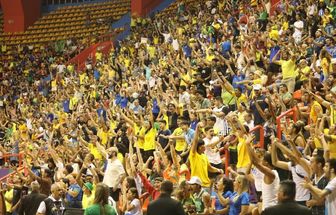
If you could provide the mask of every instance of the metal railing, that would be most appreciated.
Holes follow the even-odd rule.
[[[290,109],[288,111],[284,112],[276,118],[277,134],[277,138],[280,139],[281,139],[282,131],[281,125],[281,121],[283,118],[286,122],[288,116],[289,117],[290,117],[294,120],[292,121],[296,121],[297,117],[296,116],[296,109],[294,108]]]

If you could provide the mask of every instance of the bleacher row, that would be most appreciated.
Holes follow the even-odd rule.
[[[115,1],[111,1],[99,3],[95,3],[72,6],[68,6],[60,8],[42,17],[38,20],[24,32],[18,32],[13,34],[9,33],[0,32],[0,43],[10,46],[21,44],[37,44],[72,38],[81,38],[93,35],[97,36],[106,34],[110,28],[111,22],[120,19],[122,15],[123,15],[130,11],[130,0],[119,0]],[[3,20],[2,15],[0,15],[1,23],[1,29],[3,29]],[[120,27],[119,29],[115,29],[114,34],[123,30]]]

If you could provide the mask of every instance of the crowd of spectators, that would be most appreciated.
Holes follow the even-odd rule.
[[[1,63],[0,116],[1,165],[17,171],[1,185],[6,214],[30,214],[47,215],[70,214],[105,215],[226,214],[232,215],[255,214],[335,214],[336,208],[336,30],[336,0],[303,0],[281,1],[273,9],[267,0],[236,1],[218,0],[178,0],[177,10],[159,13],[150,18],[131,18],[131,35],[119,42],[106,57],[99,50],[94,59],[87,59],[84,71],[79,71],[72,65],[66,65],[63,55],[44,48],[36,52],[29,50],[19,50],[7,61]],[[293,111],[279,122],[275,119],[287,110]],[[5,159],[5,154],[23,154],[23,162],[15,156]],[[257,126],[257,131],[249,132]]]

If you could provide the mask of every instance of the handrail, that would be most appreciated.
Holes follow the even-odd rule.
[[[281,119],[285,117],[290,116],[292,117],[295,122],[296,120],[296,110],[297,109],[293,108],[291,109],[290,109],[285,112],[284,112],[276,118],[277,130],[277,138],[280,139],[281,139],[282,130],[281,129]]]
[[[6,154],[2,155],[2,159],[3,158],[5,163],[12,157],[18,157],[19,163],[19,167],[21,167],[24,154],[22,153],[18,153],[16,154]]]
[[[24,167],[18,167],[17,170],[12,172],[1,178],[0,177],[0,182],[1,182],[12,176],[18,172],[24,170]]]
[[[263,126],[259,125],[258,125],[251,129],[249,133],[252,133],[259,130],[260,134],[260,139],[258,144],[254,145],[256,147],[264,148],[264,130]],[[228,148],[223,147],[218,151],[223,152],[224,150],[225,164],[225,173],[227,177],[229,174],[228,170],[227,170],[229,166],[229,162],[230,156]]]
[[[259,125],[255,126],[255,127],[251,129],[249,133],[251,133],[259,130],[260,136],[259,136],[260,138],[259,143],[254,145],[254,147],[264,148],[264,127],[260,125]]]

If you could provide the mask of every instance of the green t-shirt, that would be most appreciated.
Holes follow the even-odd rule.
[[[86,209],[84,215],[101,215],[100,211],[101,211],[100,205],[98,204],[94,204],[92,205]],[[105,205],[104,207],[105,211],[105,215],[116,215],[116,213],[114,209],[115,208],[113,208],[109,205]]]
[[[268,13],[265,11],[264,11],[260,14],[259,19],[262,20],[266,20],[268,17]]]

